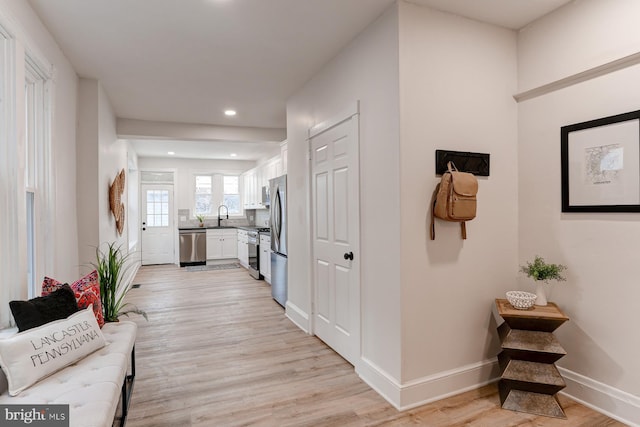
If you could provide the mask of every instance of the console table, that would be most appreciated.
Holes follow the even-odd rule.
[[[506,321],[498,327],[502,350],[498,356],[501,378],[498,385],[502,408],[539,415],[561,418],[567,418],[556,396],[557,392],[563,389],[566,385],[554,363],[567,354],[552,332],[569,319],[553,302],[545,306],[535,306],[529,310],[517,310],[505,299],[496,299],[498,314]]]

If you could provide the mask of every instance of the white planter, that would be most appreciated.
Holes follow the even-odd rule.
[[[536,300],[535,305],[540,306],[546,306],[547,304],[547,299],[546,295],[547,291],[546,286],[548,285],[543,281],[536,281],[536,291],[535,293],[537,296]]]

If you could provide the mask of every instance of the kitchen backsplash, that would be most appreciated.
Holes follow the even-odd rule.
[[[258,209],[256,210],[245,210],[245,217],[227,219],[223,217],[222,225],[227,226],[240,226],[255,225],[261,227],[269,226],[269,209]],[[178,227],[184,227],[197,226],[200,221],[191,218],[191,209],[178,209]],[[212,218],[207,218],[204,222],[205,226],[217,226],[217,217]]]
[[[270,213],[269,209],[257,209],[255,215],[255,223],[254,225],[261,227],[268,227],[271,225],[269,224],[270,218]]]

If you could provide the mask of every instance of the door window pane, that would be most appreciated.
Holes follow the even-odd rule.
[[[169,225],[169,190],[147,190],[146,219],[147,227],[165,227]]]

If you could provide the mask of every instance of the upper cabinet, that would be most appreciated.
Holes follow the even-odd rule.
[[[262,188],[269,185],[269,180],[274,178],[283,174],[281,164],[281,156],[276,156],[254,168],[249,170],[242,174],[243,182],[243,197],[245,209],[263,209],[267,207],[262,202]]]
[[[258,195],[257,169],[254,168],[247,171],[242,174],[243,186],[243,193],[244,209],[256,209],[260,207],[259,205],[260,201]]]

